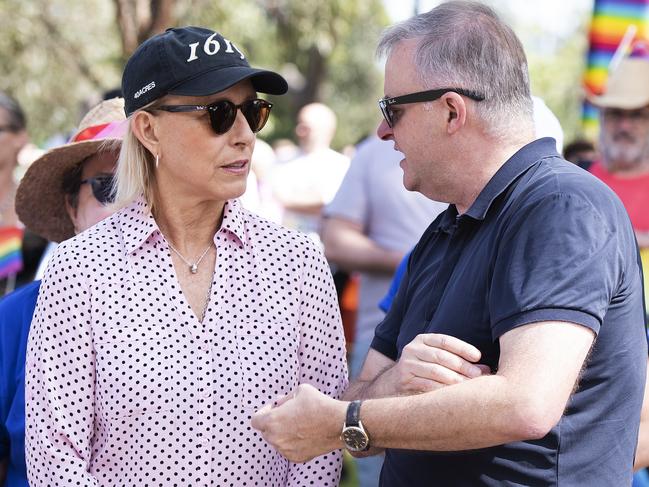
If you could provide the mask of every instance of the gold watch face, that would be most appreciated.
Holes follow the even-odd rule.
[[[364,430],[359,427],[354,426],[350,426],[343,429],[341,437],[348,450],[353,451],[365,451],[369,444],[369,438],[367,434]]]

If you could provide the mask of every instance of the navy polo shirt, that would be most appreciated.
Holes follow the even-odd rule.
[[[544,438],[471,451],[443,452],[387,450],[380,484],[387,487],[448,486],[630,486],[646,372],[647,344],[644,326],[642,280],[637,247],[629,219],[617,196],[599,180],[557,155],[554,140],[545,138],[524,146],[499,169],[467,212],[459,216],[453,204],[430,225],[415,248],[395,300],[383,322],[377,327],[372,348],[397,361],[404,346],[420,333],[441,333],[455,336],[476,346],[482,353],[482,361],[496,371],[499,359],[499,337],[516,327],[539,321],[565,321],[582,325],[596,332],[596,339],[578,385],[559,423]]]

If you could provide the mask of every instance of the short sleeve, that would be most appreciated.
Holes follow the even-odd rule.
[[[515,327],[539,321],[567,321],[585,326],[597,333],[617,286],[622,268],[619,250],[621,229],[612,224],[613,219],[604,216],[608,202],[599,202],[597,206],[580,194],[555,193],[519,209],[505,227],[494,265],[494,271],[488,299],[493,340]]]
[[[353,159],[332,201],[324,208],[323,213],[325,217],[337,217],[352,221],[357,224],[364,225],[367,219],[367,212],[369,211],[368,196],[368,191],[365,184],[367,166],[361,154]]]

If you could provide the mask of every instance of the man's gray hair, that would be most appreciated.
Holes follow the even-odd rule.
[[[424,85],[431,88],[464,88],[484,95],[485,100],[476,103],[478,116],[485,122],[487,133],[504,138],[515,125],[533,126],[532,107],[527,60],[521,43],[511,28],[503,22],[491,8],[476,2],[456,0],[444,3],[428,12],[420,14],[388,28],[382,35],[377,50],[377,55],[387,57],[398,43],[404,40],[418,39],[414,62]]]

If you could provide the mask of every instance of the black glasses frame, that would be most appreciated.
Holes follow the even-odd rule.
[[[251,99],[237,105],[228,100],[220,100],[208,105],[165,105],[149,108],[149,110],[159,110],[176,113],[181,112],[190,112],[207,110],[210,118],[210,123],[213,130],[217,135],[222,135],[229,131],[236,119],[237,110],[241,110],[251,129],[255,133],[259,132],[265,125],[269,117],[273,104],[263,99]]]
[[[88,178],[80,181],[80,185],[89,184],[91,188],[93,195],[98,202],[104,205],[114,202],[113,186],[114,186],[114,175],[102,175],[94,177]]]
[[[402,95],[394,97],[386,97],[379,100],[378,105],[388,126],[392,128],[394,123],[393,113],[391,107],[397,105],[433,101],[438,99],[446,93],[453,92],[471,99],[475,101],[483,101],[485,96],[471,90],[467,90],[459,88],[440,88]]]

